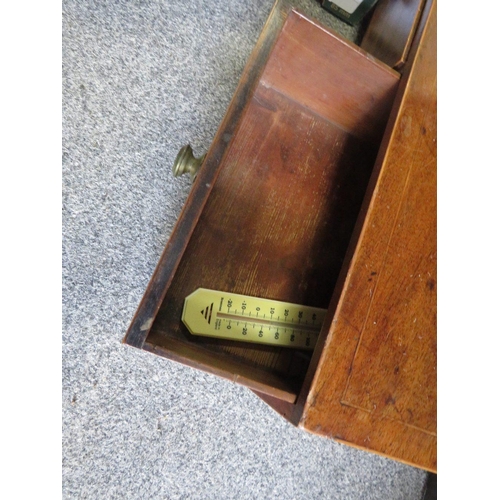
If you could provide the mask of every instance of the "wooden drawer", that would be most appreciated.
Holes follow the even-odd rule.
[[[304,16],[285,3],[278,2],[270,16],[246,67],[228,111],[206,156],[181,214],[124,340],[128,344],[235,381],[252,389],[288,419],[306,429],[335,437],[330,429],[323,433],[321,418],[312,429],[308,424],[311,386],[317,392],[318,368],[325,346],[332,342],[332,331],[348,267],[365,213],[359,217],[363,202],[368,205],[377,179],[370,180],[400,82],[401,75],[356,46]],[[279,300],[329,309],[314,352],[192,336],[181,321],[184,298],[200,287]],[[395,458],[412,461],[394,454]]]

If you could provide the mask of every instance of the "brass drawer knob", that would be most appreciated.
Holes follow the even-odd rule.
[[[194,181],[199,169],[204,161],[206,154],[203,155],[199,158],[195,158],[192,149],[189,144],[181,148],[174,162],[173,169],[173,173],[175,177],[188,173],[191,175],[192,182]]]

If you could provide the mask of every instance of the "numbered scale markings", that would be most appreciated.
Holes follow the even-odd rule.
[[[326,313],[324,309],[237,294],[199,288],[194,292],[186,297],[182,315],[182,320],[191,334],[233,340],[304,349],[314,349]]]

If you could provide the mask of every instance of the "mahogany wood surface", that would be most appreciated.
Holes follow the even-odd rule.
[[[227,356],[222,356],[212,352],[199,345],[193,343],[189,344],[172,338],[168,339],[168,348],[161,346],[165,339],[159,338],[161,334],[153,331],[148,337],[148,341],[144,344],[143,349],[164,357],[213,374],[267,393],[272,386],[272,394],[281,401],[292,403],[296,400],[296,388],[292,387],[288,379],[274,375],[270,372],[260,370],[250,365],[246,365],[236,358]]]
[[[437,470],[436,429],[436,333],[436,253],[436,3],[432,7],[411,69],[404,84],[405,90],[387,147],[381,151],[376,169],[381,169],[376,184],[340,297],[299,424],[309,431],[335,438],[348,444],[379,453],[431,471]]]
[[[391,108],[399,75],[392,69],[369,56],[356,45],[335,35],[304,17],[295,13],[288,17],[282,33],[278,39],[261,78],[262,84],[277,89],[292,99],[330,120],[353,136],[379,144]]]
[[[220,130],[203,166],[125,341],[131,344],[232,379],[272,397],[291,403],[299,392],[310,362],[310,352],[191,336],[180,320],[184,298],[200,286],[327,308],[330,301],[378,150],[380,131],[387,121],[399,80],[399,74],[369,57],[361,50],[284,5],[276,9],[263,34],[265,42],[259,42],[256,50],[265,50],[265,56],[254,55],[240,84],[240,88],[229,112],[231,117]],[[304,50],[313,41],[314,49]]]
[[[380,0],[377,4],[372,17],[362,40],[361,47],[391,67],[400,68],[406,60],[420,17],[423,8],[426,0]]]
[[[230,352],[234,357],[282,374],[288,379],[297,378],[297,392],[307,369],[309,358],[292,350],[192,336],[180,321],[184,298],[199,287],[210,288],[326,308],[337,278],[376,155],[376,148],[352,136],[337,126],[275,91],[260,85],[256,90],[238,130],[237,140],[233,141],[212,191],[155,321],[153,331],[164,334],[164,345],[168,346],[169,338],[177,338],[185,342],[204,346],[206,350]]]

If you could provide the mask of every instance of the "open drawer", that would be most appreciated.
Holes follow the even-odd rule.
[[[401,75],[359,48],[292,9],[285,1],[277,2],[251,56],[226,115],[201,166],[183,210],[123,342],[246,385],[288,420],[304,429],[435,472],[437,467],[436,374],[437,357],[436,240],[436,2],[412,0],[405,36],[399,30],[394,51],[382,45],[377,49],[387,61],[405,63]],[[183,303],[198,287],[327,309],[314,352],[191,335],[182,322]],[[373,16],[373,32],[393,30],[399,3],[381,1],[382,15]]]
[[[313,352],[193,336],[181,321],[184,298],[200,287],[324,308],[328,308],[367,186],[401,75],[362,50],[289,7],[279,4],[274,9],[250,58],[228,111],[196,178],[186,203],[125,338],[126,343],[238,382],[258,392],[294,404],[306,377]],[[329,311],[316,347],[320,351],[334,312]]]

